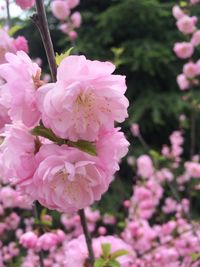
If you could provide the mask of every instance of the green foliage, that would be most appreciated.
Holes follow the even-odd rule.
[[[73,49],[73,47],[69,48],[66,52],[60,54],[56,53],[56,62],[57,66],[59,66],[61,62],[64,58],[68,57]]]
[[[107,243],[103,243],[105,244],[102,244],[102,253],[101,257],[96,260],[94,266],[95,267],[120,267],[120,265],[118,261],[117,262],[117,258],[128,254],[128,251],[124,250],[120,250],[116,251],[113,253],[111,253],[111,244]]]

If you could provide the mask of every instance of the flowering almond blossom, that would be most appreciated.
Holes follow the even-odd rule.
[[[22,51],[18,51],[16,55],[11,53],[7,53],[5,57],[6,57],[7,63],[0,65],[0,76],[4,83],[0,87],[1,94],[0,99],[0,104],[6,108],[10,117],[12,121],[22,121],[27,127],[31,127],[37,124],[40,118],[40,113],[37,107],[36,102],[36,92],[38,88],[42,83],[40,80],[41,69],[37,64],[32,62],[28,55]]]
[[[51,128],[57,136],[75,141],[80,139],[92,141],[96,140],[100,129],[105,125],[108,128],[113,128],[115,122],[123,122],[128,115],[127,113],[128,101],[124,94],[126,90],[125,77],[120,75],[114,75],[112,74],[115,68],[114,65],[109,62],[103,62],[87,60],[84,56],[69,56],[62,61],[58,68],[57,81],[56,83],[48,84],[41,87],[37,90],[38,107],[42,115],[42,119],[43,123],[47,128]]]

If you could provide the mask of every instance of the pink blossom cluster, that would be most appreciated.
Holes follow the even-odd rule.
[[[114,122],[123,122],[127,115],[128,100],[124,95],[126,89],[125,76],[112,74],[115,68],[110,62],[89,61],[83,56],[70,56],[64,59],[58,67],[57,82],[45,84],[41,79],[41,68],[29,58],[24,52],[20,51],[16,54],[6,53],[6,63],[0,65],[0,76],[4,82],[0,87],[0,101],[12,123],[4,128],[2,135],[4,139],[0,147],[1,155],[1,173],[3,177],[16,185],[33,200],[37,200],[46,207],[69,213],[74,212],[87,206],[100,199],[102,194],[108,190],[109,185],[112,181],[114,173],[119,169],[119,161],[128,152],[128,143],[119,128],[114,128]],[[73,146],[80,142],[86,142],[86,146],[92,147],[92,154]],[[44,137],[31,135],[36,125],[48,133]]]
[[[22,10],[23,9],[28,9],[34,6],[35,2],[35,0],[16,0],[16,4],[20,6]]]
[[[195,63],[192,57],[196,49],[200,44],[200,31],[197,27],[197,20],[198,20],[196,16],[189,16],[188,10],[189,4],[187,8],[181,9],[178,5],[174,6],[172,11],[173,15],[177,21],[176,24],[179,31],[185,35],[187,41],[175,43],[173,50],[178,58],[183,59],[189,59],[189,62],[184,64],[183,68],[183,72],[177,76],[177,82],[180,90],[187,90],[194,86],[199,84],[198,78],[200,74],[200,62],[198,59]],[[192,5],[199,3],[199,1],[190,1]]]
[[[0,64],[5,63],[6,61],[5,54],[8,52],[16,53],[16,52],[21,50],[27,53],[29,52],[28,43],[24,36],[19,36],[15,39],[9,36],[8,32],[7,30],[2,28],[1,30],[0,28]]]
[[[78,35],[76,31],[76,29],[77,29],[81,26],[82,20],[81,14],[77,11],[73,12],[73,14],[71,10],[78,6],[80,2],[80,0],[53,0],[51,4],[51,9],[54,16],[59,20],[61,24],[59,26],[60,30],[64,33],[68,35],[69,39],[73,42],[77,39]]]

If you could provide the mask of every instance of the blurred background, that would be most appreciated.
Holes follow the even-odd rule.
[[[172,7],[179,1],[137,0],[81,0],[80,5],[75,9],[82,14],[82,24],[78,32],[78,37],[75,43],[73,43],[74,49],[72,53],[84,54],[88,58],[102,60],[111,60],[116,66],[116,72],[127,76],[127,96],[130,102],[129,113],[129,117],[123,125],[120,125],[125,133],[130,143],[129,155],[136,157],[141,154],[149,151],[140,144],[137,138],[133,137],[130,131],[130,126],[134,123],[138,123],[143,137],[148,145],[154,149],[161,149],[162,145],[169,143],[169,136],[172,131],[179,129],[180,120],[180,116],[184,114],[186,118],[184,129],[184,133],[186,140],[184,157],[187,158],[189,154],[190,117],[190,103],[184,99],[176,83],[176,77],[182,70],[183,61],[176,58],[172,50],[175,42],[184,40],[183,35],[176,29],[175,20],[172,15]],[[121,164],[121,169],[111,187],[109,193],[105,195],[99,205],[100,209],[106,208],[107,211],[120,211],[121,200],[126,199],[131,196],[132,190],[132,182],[135,175],[134,171],[127,163],[125,158]],[[42,67],[48,72],[47,62],[42,43],[38,32],[32,21],[28,19],[35,10],[23,12],[15,5],[11,3],[10,10],[13,25],[21,25],[24,27],[16,33],[23,35],[28,39],[31,58],[41,58],[43,63]],[[58,20],[53,17],[50,8],[48,8],[48,18],[55,51],[60,53],[72,47],[72,44],[68,37],[58,29]],[[6,14],[4,3],[2,0],[0,17],[2,24],[5,20]],[[200,8],[198,4],[194,6],[196,16],[200,15]],[[200,144],[198,136],[195,149],[198,153]],[[196,99],[200,99],[200,95],[197,89],[194,93]],[[197,46],[196,53],[196,57],[198,58],[200,50]],[[197,133],[199,123],[197,121]],[[49,1],[45,2],[49,6]]]

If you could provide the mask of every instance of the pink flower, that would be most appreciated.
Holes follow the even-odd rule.
[[[26,126],[31,127],[35,126],[38,122],[40,118],[40,113],[36,106],[36,90],[42,83],[40,80],[40,76],[41,70],[37,64],[32,62],[28,55],[21,51],[16,55],[9,53],[6,54],[7,63],[0,65],[0,76],[5,80],[5,84],[1,85],[0,88],[1,91],[0,104],[4,106],[8,109],[8,113],[13,121],[17,121],[21,120]]]
[[[78,35],[76,31],[70,31],[68,34],[71,41],[73,42],[77,39]]]
[[[79,6],[80,0],[67,0],[67,2],[70,8],[71,9],[75,8],[78,4]]]
[[[179,146],[183,144],[184,140],[184,139],[181,132],[179,131],[174,131],[170,136],[169,138],[172,145],[177,145]]]
[[[15,53],[16,51],[16,49],[13,43],[14,39],[9,36],[6,30],[2,29],[0,29],[0,64],[4,63],[6,62],[5,55],[7,52],[11,52]]]
[[[137,160],[137,167],[138,169],[137,173],[138,175],[143,177],[144,178],[151,178],[149,177],[153,174],[154,170],[153,164],[151,158],[147,155],[144,155],[140,156]]]
[[[35,3],[35,0],[16,0],[16,4],[18,5],[23,9],[28,9],[32,7]]]
[[[102,254],[102,244],[110,244],[111,246],[111,253],[113,253],[119,250],[127,250],[129,254],[122,256],[118,257],[117,260],[119,263],[121,267],[127,267],[132,266],[129,264],[133,263],[135,255],[130,246],[128,245],[122,240],[118,238],[111,236],[103,236],[93,239],[93,248],[95,256],[96,259],[100,257]],[[88,253],[85,241],[85,237],[82,235],[77,238],[78,239],[73,239],[73,240],[67,243],[65,250],[65,267],[83,267],[85,264],[88,257]]]
[[[48,232],[50,233],[46,233],[40,236],[37,241],[37,248],[40,249],[45,250],[45,251],[49,250],[53,247],[55,247],[58,243],[58,238],[56,234],[52,233]]]
[[[69,56],[62,61],[58,68],[57,81],[56,83],[43,86],[38,90],[38,106],[42,114],[42,120],[45,126],[52,129],[57,136],[64,138],[68,138],[73,141],[80,139],[94,141],[97,137],[102,126],[106,126],[108,128],[113,128],[114,121],[123,122],[128,115],[127,113],[128,101],[124,94],[126,90],[125,77],[120,75],[111,75],[115,68],[113,64],[109,62],[90,61],[83,56]]]
[[[195,178],[200,178],[200,164],[195,162],[185,162],[185,166],[184,164],[187,173],[192,177]]]
[[[1,157],[1,170],[2,176],[4,176],[12,182],[20,183],[27,180],[31,181],[30,180],[35,170],[35,160],[34,156],[35,150],[35,138],[30,134],[28,129],[24,126],[19,124],[17,125],[7,125],[5,131],[5,138],[3,142],[0,147]]]
[[[133,136],[137,136],[135,137],[139,136],[140,132],[139,125],[137,123],[133,123],[131,126],[131,134],[132,132]]]
[[[33,249],[36,248],[37,243],[38,239],[37,235],[34,232],[30,231],[28,232],[27,232],[21,235],[20,238],[19,243],[24,247],[29,249]]]
[[[70,13],[70,8],[67,1],[58,0],[54,0],[51,4],[51,9],[53,14],[57,19],[62,20],[66,20]]]
[[[129,143],[128,142],[125,138],[123,133],[119,131],[121,129],[119,128],[115,128],[111,130],[102,129],[99,134],[96,144],[97,153],[98,157],[97,161],[98,163],[110,177],[117,171],[119,170],[119,161],[127,154],[128,150]]]
[[[71,15],[71,19],[72,23],[75,28],[79,28],[81,24],[82,20],[80,12],[75,12]]]
[[[190,17],[186,15],[182,17],[177,21],[177,23],[176,24],[178,28],[182,33],[186,34],[190,34],[194,32],[196,28],[195,26],[197,21],[197,18],[195,17]]]
[[[200,0],[190,0],[191,4],[194,4],[192,5],[199,3],[200,1]]]
[[[65,146],[58,146],[53,144],[51,145],[43,145],[38,153],[37,152],[38,167],[33,177],[34,186],[30,188],[29,194],[34,198],[38,200],[41,204],[50,209],[55,209],[62,212],[70,213],[86,207],[95,201],[100,199],[102,194],[107,190],[111,180],[102,169],[102,168],[95,163],[96,157],[93,157],[76,149]]]
[[[175,5],[177,6],[174,6],[172,10],[173,16],[177,19],[179,19],[183,17],[184,16],[185,16],[184,12],[182,10],[179,6]]]
[[[200,30],[196,30],[198,31],[195,31],[192,37],[191,42],[194,46],[196,46],[200,45]]]
[[[30,52],[29,51],[28,43],[25,37],[23,36],[18,36],[13,42],[16,49],[18,51],[22,50],[23,51],[26,53]]]
[[[176,43],[174,46],[174,52],[176,53],[177,57],[184,59],[187,58],[191,57],[194,51],[193,45],[191,43],[183,42],[181,43]]]
[[[180,89],[181,90],[185,90],[189,89],[190,85],[190,82],[189,81],[184,74],[181,74],[177,76],[177,82]]]
[[[183,72],[187,78],[191,78],[191,79],[200,74],[200,69],[199,65],[193,62],[188,62],[190,63],[186,63],[183,67]]]

